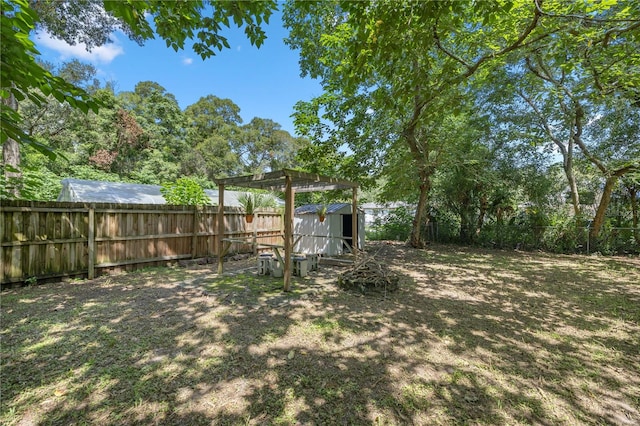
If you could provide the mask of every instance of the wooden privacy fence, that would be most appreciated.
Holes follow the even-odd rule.
[[[101,274],[156,265],[163,265],[180,260],[217,256],[218,227],[217,206],[202,207],[157,205],[11,201],[3,200],[0,209],[0,233],[1,249],[0,262],[1,284],[74,276],[86,276],[90,278]],[[257,239],[263,243],[282,244],[282,215],[275,209],[259,212],[251,224],[246,223],[243,213],[237,208],[224,208],[225,232],[223,238],[246,239],[248,244],[235,243],[229,252],[248,252],[252,250],[251,239]]]

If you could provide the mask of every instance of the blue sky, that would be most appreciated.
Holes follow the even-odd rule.
[[[308,100],[322,93],[318,81],[300,77],[298,52],[291,50],[282,41],[289,33],[282,27],[281,12],[276,12],[270,19],[270,24],[264,28],[268,38],[259,49],[251,45],[240,29],[229,29],[222,33],[229,41],[231,47],[204,61],[189,48],[176,52],[159,39],[149,40],[142,47],[131,41],[122,33],[114,33],[114,43],[94,49],[89,53],[81,46],[70,46],[61,41],[52,39],[45,34],[36,34],[35,40],[42,59],[57,63],[74,58],[93,64],[98,70],[98,77],[102,82],[113,81],[117,92],[132,91],[139,81],[155,81],[175,96],[182,110],[200,98],[211,94],[221,98],[229,98],[238,106],[244,123],[248,123],[253,117],[273,119],[294,136],[295,132],[291,116],[295,103],[300,100]]]

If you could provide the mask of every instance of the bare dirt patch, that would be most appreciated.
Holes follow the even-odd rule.
[[[281,293],[281,280],[256,275],[255,261],[229,262],[225,276],[216,276],[210,264],[185,268],[157,268],[115,277],[8,290],[2,293],[0,420],[3,424],[418,424],[640,424],[640,270],[635,259],[549,255],[439,246],[417,251],[398,244],[376,243],[366,249],[401,277],[398,292],[366,295],[340,290],[336,284],[340,267],[323,265],[319,272],[295,280],[292,293]]]

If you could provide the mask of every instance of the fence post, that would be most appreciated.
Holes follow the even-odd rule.
[[[199,216],[198,214],[199,210],[196,204],[193,211],[192,232],[193,230],[192,239],[192,259],[195,259],[197,255],[197,245],[199,225]]]
[[[92,279],[95,278],[95,204],[90,204],[88,212],[88,234],[87,239],[88,249],[88,279]]]
[[[224,216],[224,184],[218,184],[218,209],[216,217],[217,223],[217,243],[218,265],[217,272],[220,276],[223,272],[223,253],[224,241],[223,243],[225,229]]]
[[[586,236],[586,249],[587,253],[585,254],[589,255],[590,253],[590,230],[588,225],[586,229],[585,228]]]
[[[253,254],[256,255],[258,254],[257,241],[258,229],[257,224],[259,220],[259,214],[260,213],[256,212],[255,217],[255,219],[252,224],[253,230],[252,242]]]

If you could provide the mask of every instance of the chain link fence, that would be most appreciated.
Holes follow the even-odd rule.
[[[604,226],[597,238],[590,238],[590,227],[578,227],[574,225],[556,226],[518,226],[493,224],[485,225],[479,233],[467,233],[470,237],[465,241],[461,240],[459,230],[447,224],[443,225],[434,222],[428,224],[425,228],[423,236],[429,241],[444,243],[463,243],[503,249],[538,250],[560,253],[573,253],[588,254],[597,253],[609,255],[635,255],[640,254],[640,228]]]

